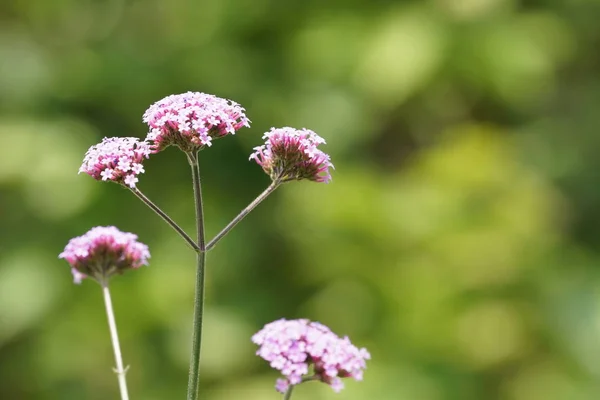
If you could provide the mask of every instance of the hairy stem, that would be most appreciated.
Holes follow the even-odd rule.
[[[137,197],[151,209],[179,234],[194,251],[199,252],[201,251],[199,246],[193,239],[164,212],[137,188],[132,188],[128,187],[135,196]]]
[[[221,239],[228,233],[246,216],[257,206],[273,192],[279,187],[280,183],[278,182],[272,182],[260,195],[245,208],[220,232],[206,245],[206,251],[207,251],[214,247],[220,239]]]

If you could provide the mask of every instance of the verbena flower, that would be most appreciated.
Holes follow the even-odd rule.
[[[158,152],[171,145],[175,145],[185,152],[194,152],[206,146],[211,146],[212,140],[234,133],[242,127],[249,127],[250,121],[245,114],[245,109],[235,102],[208,94],[196,92],[188,92],[181,94],[167,96],[154,104],[143,114],[143,121],[148,124],[150,131],[147,136],[147,140],[152,143],[154,151]]]
[[[111,181],[134,188],[138,180],[137,176],[145,171],[141,162],[151,154],[151,149],[148,143],[133,137],[114,137],[110,138],[104,138],[102,142],[91,147],[87,152],[78,173],[84,172],[97,180]]]
[[[277,380],[276,389],[283,393],[288,389],[289,385],[295,385],[301,382],[303,378],[317,379],[330,385],[338,393],[344,386],[340,378],[351,377],[359,381],[363,376],[363,371],[366,367],[366,360],[370,359],[370,355],[365,348],[359,349],[353,345],[347,337],[340,338],[327,327],[319,323],[310,321],[306,319],[292,320],[281,319],[268,324],[252,337],[252,341],[260,346],[256,354],[269,362],[272,367],[280,371],[286,378]],[[314,375],[308,376],[310,367]]]
[[[112,225],[107,227],[94,227],[82,236],[71,239],[59,257],[66,260],[71,266],[75,283],[80,283],[83,278],[89,276],[101,283],[106,283],[111,276],[122,273],[128,269],[137,269],[143,265],[147,265],[150,254],[147,246],[137,241],[137,235],[130,233],[122,232]]]
[[[250,155],[250,159],[254,159],[273,180],[277,182],[306,179],[318,182],[328,183],[331,179],[329,168],[333,168],[329,155],[318,149],[318,145],[325,144],[325,140],[311,130],[305,129],[298,130],[290,127],[274,128],[264,134],[265,144],[254,148],[255,152]]]

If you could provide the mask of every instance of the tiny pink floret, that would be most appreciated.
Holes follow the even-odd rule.
[[[128,269],[135,269],[148,264],[150,254],[147,246],[137,241],[137,235],[120,231],[114,226],[96,227],[81,236],[71,239],[59,257],[66,260],[70,264],[75,283],[80,283],[82,279],[89,276],[102,283],[107,282],[110,277],[116,274],[121,274]]]
[[[211,146],[213,139],[235,134],[241,127],[250,127],[250,121],[245,114],[245,109],[235,102],[212,95],[198,92],[188,92],[181,94],[167,96],[154,104],[143,114],[143,121],[149,126],[150,130],[146,138],[152,145],[154,152],[158,152],[171,145],[177,146],[186,153],[196,151],[206,146]]]
[[[283,182],[306,179],[314,181],[327,183],[331,181],[330,168],[334,168],[329,156],[317,147],[321,144],[325,144],[325,140],[311,130],[305,129],[300,130],[288,127],[282,128],[273,128],[268,132],[264,134],[265,144],[254,148],[255,152],[250,155],[250,160],[254,159],[274,181]]]
[[[133,137],[113,137],[111,138],[104,138],[101,143],[93,146],[87,151],[78,173],[85,173],[97,180],[107,181],[111,181],[134,188],[138,180],[138,175],[144,172],[142,163],[144,159],[148,158],[151,151],[150,144]]]
[[[366,367],[366,360],[370,359],[370,353],[364,348],[359,349],[353,345],[347,337],[340,338],[324,325],[304,319],[294,320],[281,319],[268,324],[252,337],[252,341],[259,346],[256,354],[270,363],[271,367],[280,371],[285,379],[278,379],[275,387],[279,392],[284,393],[290,385],[300,384],[309,372],[309,366],[313,368],[314,376],[310,379],[317,379],[331,386],[334,391],[339,392],[344,386],[340,378],[351,377],[357,380],[362,380],[363,371]]]

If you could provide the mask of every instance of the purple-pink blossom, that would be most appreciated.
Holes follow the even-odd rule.
[[[363,376],[363,371],[366,367],[366,360],[370,359],[370,353],[364,348],[360,349],[354,346],[347,337],[340,338],[327,327],[317,322],[312,322],[306,319],[291,320],[281,319],[270,323],[252,337],[252,341],[260,347],[256,354],[270,363],[271,367],[278,370],[284,375],[284,379],[278,379],[275,387],[280,392],[284,393],[290,385],[295,385],[301,383],[303,379],[314,380],[319,380],[331,386],[334,391],[339,392],[344,386],[340,378],[351,377],[359,381]],[[308,374],[312,367],[312,375]]]
[[[152,144],[154,152],[158,152],[171,145],[176,145],[183,151],[188,153],[196,151],[206,146],[211,146],[212,140],[234,133],[242,127],[249,127],[250,121],[245,114],[245,109],[235,102],[212,95],[198,92],[188,92],[183,94],[171,95],[166,97],[153,104],[143,115],[143,121],[148,124],[150,130],[146,139]]]
[[[255,152],[250,155],[250,159],[254,159],[275,182],[285,182],[295,180],[307,179],[312,181],[328,183],[331,179],[329,168],[333,168],[329,155],[317,148],[321,144],[325,144],[325,140],[311,130],[305,129],[300,130],[288,127],[272,129],[264,134],[265,144],[254,148]]]
[[[83,172],[91,176],[96,180],[111,181],[134,188],[138,180],[138,175],[144,172],[142,163],[144,159],[149,157],[151,149],[148,143],[133,137],[113,137],[111,138],[104,138],[101,143],[95,145],[89,148],[85,155],[83,162],[79,170],[79,173]]]
[[[128,269],[135,269],[148,264],[150,254],[147,246],[137,241],[137,235],[121,231],[112,225],[105,227],[94,227],[83,235],[71,239],[59,257],[66,260],[71,267],[75,283],[80,283],[83,278],[89,276],[101,283],[106,283],[111,276],[122,273]]]

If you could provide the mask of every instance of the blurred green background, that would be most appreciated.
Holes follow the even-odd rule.
[[[600,2],[592,0],[432,0],[428,1],[124,0],[5,0],[0,5],[0,394],[1,400],[118,399],[117,385],[100,289],[91,280],[75,286],[66,263],[56,258],[69,239],[101,224],[137,233],[152,251],[151,266],[113,280],[112,288],[132,399],[157,400],[184,398],[187,379],[195,262],[193,252],[159,219],[123,188],[76,174],[86,149],[106,136],[146,136],[141,117],[147,106],[167,95],[193,90],[233,99],[245,107],[253,125],[201,152],[208,237],[212,236],[269,184],[268,177],[247,157],[270,126],[308,127],[325,137],[336,168],[332,184],[294,183],[282,187],[208,254],[207,305],[202,373],[202,400],[280,399],[273,387],[277,374],[255,355],[250,336],[267,322],[283,317],[317,319],[371,351],[373,357],[362,383],[349,381],[341,395],[315,382],[298,387],[292,399],[463,400],[578,400],[600,398],[600,156]],[[172,147],[147,161],[138,187],[193,233],[193,210],[189,170],[184,156]]]

